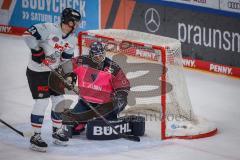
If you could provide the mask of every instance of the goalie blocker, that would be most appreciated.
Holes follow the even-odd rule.
[[[143,136],[145,132],[145,118],[141,116],[138,116],[133,115],[129,116],[125,116],[117,119],[118,120],[109,121],[109,123],[111,123],[114,128],[122,134],[132,135],[137,136]],[[106,125],[102,119],[98,118],[98,119],[91,120],[87,122],[86,133],[86,137],[90,140],[112,140],[121,138],[110,126]],[[72,126],[68,125],[67,127],[67,131],[66,131],[69,137],[72,137],[73,130]]]

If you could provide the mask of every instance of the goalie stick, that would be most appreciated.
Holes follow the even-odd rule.
[[[30,137],[34,134],[33,133],[32,131],[24,132],[21,131],[15,128],[6,122],[4,120],[0,119],[0,122],[14,131],[18,134],[22,136],[23,137]]]
[[[138,142],[140,142],[140,137],[132,135],[129,135],[123,134],[116,130],[110,122],[101,114],[89,103],[82,97],[80,97],[90,108],[92,110],[103,120],[105,124],[112,128],[119,136],[121,138],[122,138],[133,141]],[[47,63],[44,64],[57,76],[57,77],[63,81],[64,85],[68,86],[66,87],[72,90],[75,94],[79,95],[78,91],[75,89],[73,85],[69,84],[69,83],[66,79]]]

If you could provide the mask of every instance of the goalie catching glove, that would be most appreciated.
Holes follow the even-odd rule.
[[[51,72],[51,73],[49,77],[49,87],[53,90],[59,94],[67,94],[65,89],[64,88],[68,89],[69,91],[73,89],[75,86],[77,80],[77,76],[72,72],[72,65],[71,61],[65,61],[65,62],[58,66],[55,70],[58,74],[62,76],[67,82],[67,84],[63,82],[64,81],[55,74],[57,73]]]

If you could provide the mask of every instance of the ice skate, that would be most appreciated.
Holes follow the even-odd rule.
[[[46,142],[42,140],[41,135],[40,133],[36,133],[31,137],[30,142],[31,143],[30,148],[35,151],[42,152],[46,152],[48,146]]]
[[[57,145],[66,146],[69,139],[68,136],[67,136],[62,128],[55,128],[54,126],[52,136],[53,140],[53,143]]]

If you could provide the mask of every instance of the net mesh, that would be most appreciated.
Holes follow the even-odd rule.
[[[130,82],[131,88],[128,97],[128,104],[123,114],[134,114],[146,116],[146,133],[153,136],[159,136],[160,133],[162,139],[175,138],[191,139],[207,137],[216,134],[217,130],[214,124],[194,114],[190,100],[183,71],[181,48],[181,44],[178,40],[174,39],[141,32],[128,30],[104,29],[106,30],[92,30],[80,33],[78,38],[79,42],[80,53],[87,54],[89,53],[89,47],[92,42],[99,41],[103,43],[108,57],[118,63],[123,70]]]
[[[128,105],[126,108],[125,113],[138,114],[149,116],[161,117],[162,113],[161,95],[166,94],[166,116],[172,116],[180,118],[184,118],[191,121],[194,117],[184,77],[181,50],[181,45],[177,40],[145,33],[135,31],[110,29],[108,30],[94,30],[82,35],[83,53],[88,53],[88,50],[91,43],[95,41],[101,41],[104,45],[108,56],[119,64],[127,76],[130,81],[131,86],[131,90],[128,97]],[[161,88],[161,76],[164,74],[162,68],[166,66],[166,93],[163,94]],[[163,59],[162,54],[163,49],[165,49],[166,55],[166,64],[164,65],[161,63]]]

